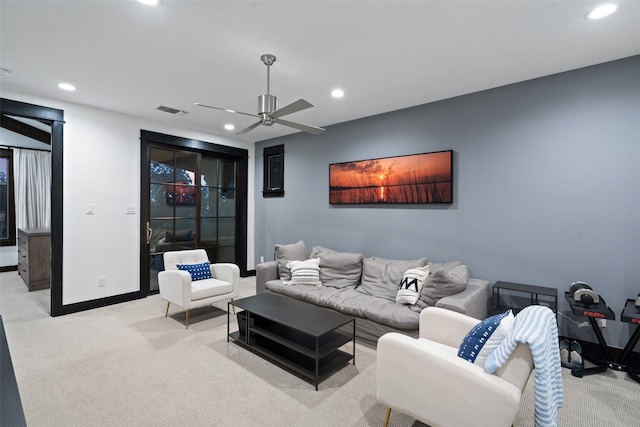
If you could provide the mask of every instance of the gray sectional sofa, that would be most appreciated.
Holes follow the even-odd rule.
[[[488,281],[469,277],[467,267],[458,261],[443,264],[428,262],[426,258],[411,260],[390,260],[377,257],[366,258],[362,254],[336,251],[316,245],[309,255],[303,241],[288,245],[275,245],[276,260],[257,264],[256,269],[256,293],[269,292],[281,294],[356,317],[356,335],[359,339],[375,344],[379,337],[388,332],[399,332],[414,337],[418,336],[419,313],[427,306],[441,307],[482,319],[488,317],[491,294],[491,289]],[[415,304],[400,304],[395,301],[398,287],[408,269],[429,268],[429,276]],[[296,277],[291,278],[290,261],[302,261],[308,258],[314,260],[319,267],[318,273],[320,285],[306,275],[301,283]],[[307,269],[305,274],[314,272]]]

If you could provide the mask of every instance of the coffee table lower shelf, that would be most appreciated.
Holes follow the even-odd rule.
[[[355,318],[288,297],[270,293],[263,293],[256,295],[228,302],[227,319],[227,341],[232,340],[238,345],[258,355],[302,379],[315,385],[315,390],[321,382],[351,362],[355,365]],[[238,331],[231,333],[229,313],[232,305],[243,310],[236,314],[238,321]],[[351,342],[353,347],[350,355],[344,346]]]
[[[246,337],[238,332],[234,332],[229,335],[235,343],[248,350],[268,360],[283,369],[316,386],[323,381],[347,365],[353,359],[353,355],[337,349],[329,351],[325,354],[320,354],[318,360],[318,374],[316,378],[316,362],[315,358],[306,355],[299,350],[290,347],[256,333],[253,334],[248,344],[246,341]],[[350,342],[350,338],[345,337],[346,342]]]

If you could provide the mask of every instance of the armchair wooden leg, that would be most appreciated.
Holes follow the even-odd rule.
[[[389,417],[390,419],[391,408],[387,406],[385,419],[384,423],[384,427],[388,427]]]
[[[235,315],[236,314],[235,310],[235,306],[233,305],[231,305],[232,309],[232,313]],[[232,303],[233,302],[233,298],[231,298]]]
[[[165,313],[165,319],[168,315],[169,307],[170,306],[170,302],[167,302],[167,305]]]
[[[185,321],[186,329],[188,329],[189,323],[189,310],[186,310],[185,315]]]

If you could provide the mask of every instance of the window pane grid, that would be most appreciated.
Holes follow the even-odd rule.
[[[150,201],[150,219],[152,223],[162,222],[164,236],[160,239],[154,237],[166,251],[198,247],[206,249],[212,263],[222,259],[233,263],[235,259],[236,171],[236,161],[203,157],[199,154],[194,153],[151,148]],[[186,238],[190,231],[192,239]]]

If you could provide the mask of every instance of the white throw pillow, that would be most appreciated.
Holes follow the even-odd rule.
[[[284,282],[286,284],[291,285],[296,284],[321,286],[319,266],[320,258],[313,258],[302,261],[288,261],[287,266],[291,272],[291,280]]]
[[[396,303],[401,304],[408,304],[413,305],[418,301],[422,290],[429,276],[429,266],[408,269],[405,273],[398,287],[398,290],[396,296]]]

